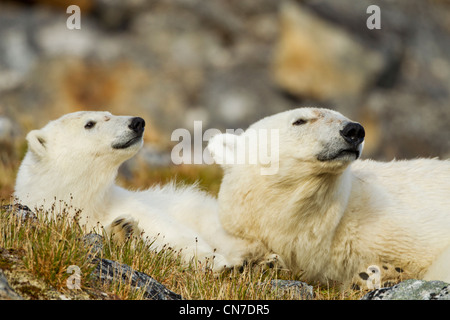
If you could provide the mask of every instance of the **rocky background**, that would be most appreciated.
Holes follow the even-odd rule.
[[[0,1],[0,160],[5,161],[13,154],[12,141],[22,141],[27,132],[65,113],[80,110],[107,110],[117,114],[141,115],[147,120],[146,140],[148,157],[154,161],[170,162],[169,158],[154,157],[154,153],[171,150],[170,135],[175,128],[192,128],[194,119],[203,121],[203,128],[233,129],[245,127],[264,116],[299,106],[316,106],[333,108],[362,123],[368,131],[364,156],[384,160],[422,156],[448,158],[450,153],[450,2],[445,0],[306,0],[302,1],[246,0],[30,0],[26,1]],[[381,30],[369,30],[366,26],[367,6],[377,4],[381,10]],[[81,30],[70,30],[65,26],[69,15],[65,10],[71,3],[81,7]]]

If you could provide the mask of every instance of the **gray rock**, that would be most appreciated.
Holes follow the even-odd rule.
[[[440,281],[429,281],[409,279],[391,287],[383,288],[372,291],[366,294],[361,300],[450,300],[450,284]]]
[[[272,286],[272,291],[276,292],[276,295],[282,298],[288,297],[294,299],[310,300],[314,298],[313,287],[304,282],[299,281],[287,280],[272,280],[268,283]],[[265,286],[266,281],[260,284]]]
[[[144,273],[134,270],[126,264],[122,264],[118,262],[106,259],[93,259],[99,263],[93,273],[94,276],[99,278],[101,281],[108,282],[114,279],[121,279],[126,283],[130,282],[136,289],[145,287],[144,298],[150,300],[182,300],[181,296],[169,290],[163,285],[158,282],[151,277]]]
[[[0,300],[22,300],[23,298],[14,291],[10,286],[7,280],[2,271],[1,269],[0,272]]]
[[[137,289],[145,287],[144,299],[153,300],[180,300],[181,296],[171,291],[148,275],[144,273],[133,270],[130,266],[112,260],[99,258],[103,247],[103,238],[101,235],[94,233],[89,233],[82,238],[84,245],[90,248],[90,253],[88,258],[93,260],[91,261],[97,265],[92,275],[104,282],[108,282],[114,279],[123,281],[127,284],[130,280],[133,286]]]
[[[15,204],[11,205],[4,205],[0,207],[1,210],[5,211],[5,213],[14,215],[15,217],[24,221],[30,219],[31,219],[32,223],[36,223],[39,221],[38,220],[34,212],[25,205],[18,204]]]
[[[96,233],[92,232],[82,237],[83,244],[88,248],[89,248],[89,256],[88,258],[92,259],[99,256],[101,254],[103,247],[103,237]]]

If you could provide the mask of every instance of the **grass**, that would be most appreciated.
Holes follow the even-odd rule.
[[[13,252],[20,252],[20,260],[19,271],[25,271],[34,277],[41,280],[51,288],[62,293],[67,292],[67,280],[70,275],[66,270],[72,265],[79,266],[81,274],[88,275],[92,272],[95,266],[86,258],[89,254],[89,247],[82,244],[82,237],[85,233],[83,229],[77,222],[77,217],[69,217],[65,211],[53,217],[41,212],[37,213],[37,219],[29,218],[25,219],[14,214],[3,210],[0,215],[0,247]],[[90,277],[86,277],[82,282],[82,288],[86,287]],[[28,286],[29,291],[32,286]]]
[[[136,289],[119,278],[108,284],[101,283],[89,277],[94,267],[87,258],[90,248],[83,243],[83,236],[92,231],[79,224],[77,216],[69,215],[64,205],[55,206],[52,213],[37,212],[37,219],[21,219],[3,210],[0,214],[0,248],[16,256],[15,268],[9,265],[10,261],[0,257],[0,268],[4,270],[13,288],[25,297],[31,299],[44,299],[57,298],[59,294],[72,299],[141,299],[144,291]],[[185,266],[177,253],[167,249],[157,252],[152,251],[147,240],[139,238],[133,238],[119,245],[105,236],[100,257],[127,264],[133,269],[148,274],[171,290],[179,294],[185,299],[261,300],[272,299],[298,299],[289,292],[284,293],[272,290],[269,281],[275,279],[302,280],[285,270],[246,266],[241,270],[230,270],[218,275],[196,265]],[[155,170],[148,170],[141,168],[133,173],[133,178],[127,180],[123,177],[119,177],[119,183],[127,187],[141,189],[156,183],[165,183],[176,177],[177,181],[192,183],[198,180],[200,187],[217,196],[222,175],[221,169],[216,166],[176,166],[168,168],[159,168]],[[5,199],[2,204],[9,204],[9,198],[13,189],[15,175],[19,165],[19,161],[0,162],[0,199]],[[327,286],[314,286],[314,299],[324,300],[359,299],[364,294],[360,291],[354,290],[339,291],[336,284],[331,283]],[[81,290],[70,290],[67,286],[67,279],[72,275],[66,272],[71,265],[77,265],[81,271]],[[14,273],[26,274],[44,284],[45,289],[38,289],[22,284],[33,282],[15,280]],[[56,295],[43,294],[49,290],[57,291]]]
[[[42,212],[37,212],[37,219],[23,219],[9,212],[2,211],[0,215],[0,248],[6,248],[11,251],[21,252],[22,268],[36,277],[43,280],[47,285],[68,296],[72,296],[66,280],[72,275],[66,272],[73,264],[81,269],[81,289],[87,292],[99,290],[120,299],[142,299],[143,291],[134,289],[130,283],[126,283],[119,277],[110,284],[100,284],[89,276],[96,266],[86,258],[90,253],[90,247],[83,242],[83,236],[89,231],[79,225],[77,217],[69,217],[68,210],[64,209],[60,211],[56,209],[50,214]],[[141,238],[134,238],[119,244],[104,236],[101,257],[127,264],[134,269],[150,275],[173,291],[182,295],[184,299],[272,299],[279,298],[266,286],[257,284],[279,277],[280,272],[272,269],[246,267],[243,271],[231,270],[218,275],[197,265],[188,265],[183,264],[177,252],[167,249],[157,252],[151,250],[149,242]]]

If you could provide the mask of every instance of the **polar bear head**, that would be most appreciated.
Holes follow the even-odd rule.
[[[121,163],[134,155],[142,145],[143,141],[142,138],[145,125],[145,121],[138,117],[114,116],[108,112],[94,112],[82,111],[65,115],[58,119],[50,122],[43,128],[39,130],[34,130],[28,133],[27,138],[29,150],[34,156],[36,161],[43,161],[50,162],[55,165],[62,161],[67,165],[74,160],[84,159],[85,162],[94,161],[97,159],[104,161],[104,158],[113,159],[115,163]]]
[[[101,189],[110,187],[116,176],[121,163],[135,155],[142,146],[145,122],[142,118],[126,116],[115,116],[108,112],[81,111],[65,115],[56,120],[50,122],[42,129],[30,131],[26,137],[28,144],[28,151],[19,169],[16,181],[15,196],[26,203],[33,206],[45,199],[49,202],[55,199],[67,201],[71,196],[77,197],[82,201],[88,196],[98,195]]]
[[[215,136],[209,141],[208,148],[216,162],[222,165],[227,171],[236,165],[245,164],[250,171],[250,164],[259,169],[262,175],[273,175],[286,173],[290,175],[299,173],[297,169],[309,167],[306,171],[318,174],[330,170],[334,172],[339,169],[343,169],[354,160],[359,158],[362,152],[365,133],[363,127],[358,123],[352,121],[335,111],[326,109],[314,108],[298,108],[273,115],[265,118],[251,125],[242,135],[222,134]],[[253,155],[256,160],[252,160]]]
[[[341,182],[346,180],[348,175],[344,174],[351,163],[361,156],[365,131],[361,125],[348,119],[339,113],[331,110],[314,108],[300,108],[273,115],[262,119],[252,125],[239,136],[227,133],[214,136],[209,142],[208,147],[215,161],[223,166],[224,174],[218,196],[220,221],[225,229],[233,235],[260,242],[281,256],[288,266],[296,266],[291,262],[296,260],[297,244],[303,245],[302,240],[296,236],[300,234],[299,229],[306,230],[315,236],[318,225],[324,228],[331,226],[322,221],[303,219],[307,214],[320,216],[323,209],[333,205],[335,209],[341,204],[335,201],[339,194],[348,194],[350,186]],[[333,188],[341,184],[344,188]],[[256,160],[251,158],[252,154]]]

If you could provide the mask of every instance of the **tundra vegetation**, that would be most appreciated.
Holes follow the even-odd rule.
[[[36,212],[36,218],[24,218],[11,213],[3,208],[0,212],[0,266],[13,290],[26,299],[58,299],[66,297],[72,299],[143,299],[143,291],[138,289],[118,278],[107,285],[90,276],[95,267],[89,258],[92,249],[84,243],[83,236],[94,231],[103,235],[103,244],[99,257],[116,261],[129,265],[133,269],[147,274],[181,296],[185,299],[234,299],[238,300],[299,299],[291,293],[273,290],[270,281],[278,279],[289,280],[303,280],[286,270],[262,266],[246,265],[239,269],[229,270],[218,275],[195,263],[185,267],[177,253],[168,248],[160,252],[153,252],[146,238],[132,238],[124,243],[117,243],[105,236],[101,227],[89,230],[78,222],[77,217],[69,216],[66,204],[57,202],[53,207],[52,212]],[[119,175],[119,183],[128,188],[145,188],[155,183],[166,183],[174,179],[181,183],[191,183],[198,182],[200,187],[217,196],[223,171],[217,166],[180,165],[153,169],[135,168],[127,177]],[[8,205],[12,202],[11,195],[13,190],[15,175],[20,163],[19,157],[0,162],[0,197],[2,206]],[[314,285],[314,299],[360,299],[367,291],[355,290],[339,291],[339,284],[331,282],[326,286]],[[79,266],[81,273],[80,290],[68,289],[67,281],[71,274],[66,272],[70,265]],[[19,145],[17,154],[23,154],[25,147]]]

